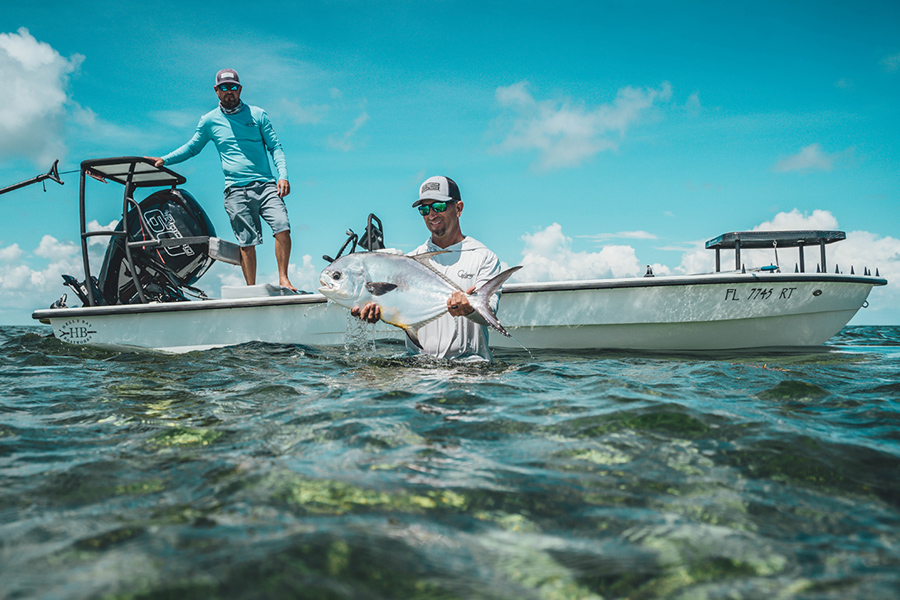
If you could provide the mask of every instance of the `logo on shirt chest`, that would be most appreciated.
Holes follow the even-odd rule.
[[[457,274],[459,278],[464,279],[470,279],[474,278],[474,274],[468,273],[461,269],[462,270],[459,270]]]

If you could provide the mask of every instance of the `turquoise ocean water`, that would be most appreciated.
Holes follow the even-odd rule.
[[[849,327],[817,352],[656,356],[628,353],[500,352],[491,366],[464,366],[395,358],[401,347],[324,348],[255,344],[176,356],[117,353],[61,344],[42,327],[0,327],[0,599],[318,598],[515,599],[626,598],[897,598],[900,594],[900,327]]]

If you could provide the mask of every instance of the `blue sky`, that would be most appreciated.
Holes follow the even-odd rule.
[[[702,244],[720,233],[758,228],[835,228],[848,232],[848,240],[832,247],[832,265],[877,268],[891,283],[874,291],[853,324],[900,324],[900,23],[900,4],[893,2],[494,2],[412,1],[376,3],[339,0],[253,4],[241,2],[128,3],[99,1],[88,5],[56,1],[6,6],[0,18],[0,70],[6,98],[0,109],[0,187],[36,176],[59,158],[61,171],[72,171],[84,159],[128,155],[160,156],[188,141],[201,114],[214,108],[213,77],[219,68],[233,67],[242,75],[245,102],[266,108],[284,147],[292,185],[288,206],[293,228],[292,281],[313,290],[325,255],[337,253],[347,228],[360,232],[370,211],[383,219],[388,245],[410,251],[427,236],[421,219],[411,207],[419,183],[430,175],[444,174],[458,181],[465,203],[462,231],[483,241],[508,265],[524,264],[519,281],[641,275],[648,264],[659,274],[711,271],[713,256]],[[0,324],[29,324],[31,310],[47,306],[64,293],[60,273],[79,275],[77,173],[64,174],[65,185],[39,184],[0,197]],[[200,156],[173,168],[189,179],[185,187],[204,205],[222,238],[233,239],[222,204],[222,175],[215,149],[209,145]],[[91,182],[88,220],[107,228],[121,216],[121,188]],[[218,264],[198,284],[212,295],[241,279],[238,268]],[[276,281],[272,239],[259,248],[260,281]],[[781,251],[782,267],[793,270],[796,252]],[[747,257],[749,264],[769,264],[772,252]],[[102,243],[91,248],[101,258]]]

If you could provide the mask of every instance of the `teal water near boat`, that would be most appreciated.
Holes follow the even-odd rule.
[[[498,351],[493,365],[462,365],[398,358],[401,345],[374,348],[363,340],[344,348],[252,344],[180,355],[111,352],[60,343],[43,327],[1,327],[0,349],[0,598],[841,598],[896,598],[900,578],[900,327],[847,327],[820,350],[801,353],[668,354]]]

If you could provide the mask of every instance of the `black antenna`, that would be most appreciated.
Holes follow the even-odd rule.
[[[50,179],[64,186],[64,182],[60,178],[58,170],[58,164],[59,160],[56,159],[49,171],[46,173],[7,187],[0,189],[0,195],[36,183],[41,182],[47,179]]]

